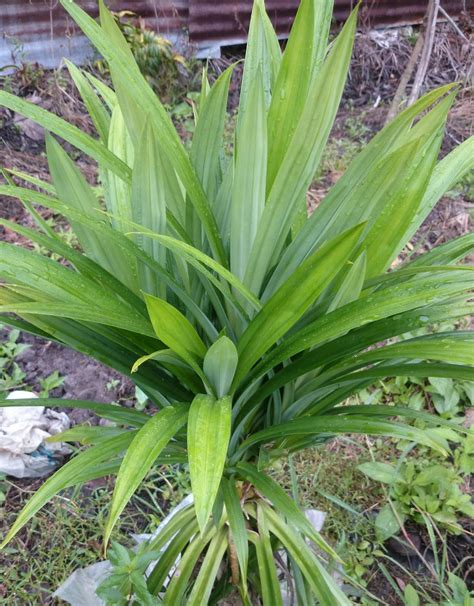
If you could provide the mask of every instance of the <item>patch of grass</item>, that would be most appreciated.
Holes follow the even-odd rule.
[[[371,131],[364,123],[360,116],[356,118],[350,116],[344,119],[330,138],[325,149],[321,162],[314,180],[320,180],[325,177],[329,177],[333,181],[343,174],[362,147],[367,141]],[[341,137],[338,133],[344,133]]]
[[[293,475],[297,482],[297,499],[300,505],[306,509],[315,508],[327,513],[322,533],[336,548],[346,564],[345,572],[358,582],[366,585],[370,577],[370,572],[379,546],[375,537],[373,521],[374,511],[384,499],[383,492],[379,485],[362,474],[357,468],[359,464],[371,460],[366,438],[356,438],[345,437],[331,441],[324,445],[306,450],[294,456],[289,464],[281,463],[274,467],[274,476],[290,492],[295,492],[291,479]],[[381,440],[370,441],[370,444],[380,450],[388,458],[396,451],[392,445]]]
[[[77,568],[84,567],[100,560],[102,541],[113,485],[104,479],[62,493],[45,506],[6,548],[0,552],[0,568],[2,575],[0,582],[0,604],[11,606],[35,606],[39,604],[48,606],[63,603],[50,597],[56,588]],[[140,491],[134,497],[122,516],[112,535],[112,540],[131,547],[135,544],[130,535],[153,531],[169,509],[188,494],[189,488],[182,475],[175,469],[165,470],[155,469],[148,477]],[[0,508],[0,536],[4,536],[21,508],[38,487],[40,480],[28,481],[7,481],[7,499]]]
[[[89,494],[77,491],[69,491],[61,496],[55,498],[35,516],[28,526],[0,553],[0,566],[2,572],[3,598],[12,606],[59,603],[51,598],[51,594],[76,568],[86,566],[98,560],[100,551],[101,533],[106,515],[106,508],[109,498],[108,490],[104,488],[91,489]],[[33,491],[34,483],[29,485],[24,481],[10,484],[4,509],[0,511],[0,527],[2,536],[14,521],[16,515]],[[123,538],[127,529],[137,530],[134,518],[126,514],[116,534]]]

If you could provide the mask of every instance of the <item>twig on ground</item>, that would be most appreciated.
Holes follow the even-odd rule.
[[[447,20],[452,26],[455,30],[467,43],[471,44],[471,41],[469,39],[459,27],[453,19],[440,4],[439,9],[439,11]]]
[[[424,44],[424,36],[423,32],[420,32],[415,46],[403,73],[399,84],[386,118],[386,123],[392,120],[397,114],[399,110],[409,82],[411,78]]]
[[[415,77],[411,93],[408,102],[409,107],[418,99],[427,72],[435,38],[437,18],[440,4],[440,0],[430,0],[427,12],[426,25],[424,33],[424,43],[418,68]]]

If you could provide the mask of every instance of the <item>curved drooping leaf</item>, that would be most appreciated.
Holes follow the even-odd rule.
[[[255,374],[271,369],[277,364],[300,352],[332,339],[338,338],[353,329],[398,314],[416,309],[420,309],[420,316],[423,317],[423,307],[443,302],[470,289],[472,285],[468,270],[458,266],[457,271],[443,272],[416,280],[410,281],[403,281],[388,288],[361,297],[357,300],[315,320],[283,341],[255,370]]]
[[[21,399],[0,399],[0,407],[42,406],[50,408],[74,408],[91,410],[100,417],[107,418],[134,427],[139,427],[143,425],[149,417],[146,413],[131,409],[123,408],[119,406],[84,400],[49,398],[23,398]]]
[[[366,418],[358,418],[350,417],[345,419],[343,415],[337,416],[306,416],[257,432],[243,442],[239,450],[243,452],[253,445],[259,443],[268,443],[274,441],[284,442],[287,437],[295,435],[301,436],[306,435],[352,433],[358,433],[370,435],[382,435],[396,437],[425,445],[446,454],[449,449],[447,443],[442,440],[437,440],[415,427],[392,421],[382,421],[371,419],[369,414]]]
[[[98,464],[108,461],[128,448],[137,432],[131,431],[110,438],[82,452],[67,463],[44,483],[41,487],[29,500],[18,516],[0,546],[2,549],[19,531],[52,497],[65,488],[84,482],[89,473],[94,476]]]
[[[5,91],[0,91],[0,105],[18,113],[30,119],[44,127],[47,130],[59,136],[93,158],[98,162],[125,180],[130,180],[131,176],[129,167],[125,164],[111,152],[101,143],[88,135],[76,127],[35,104],[19,98]]]

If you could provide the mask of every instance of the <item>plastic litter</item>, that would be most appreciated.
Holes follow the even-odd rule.
[[[45,443],[46,439],[55,434],[69,428],[70,424],[68,416],[64,413],[59,413],[38,405],[38,407],[16,407],[0,408],[0,473],[19,478],[33,478],[42,477],[49,474],[61,463],[62,457],[70,452],[70,448],[61,443]],[[14,391],[8,395],[7,399],[38,398],[34,393],[23,391]]]

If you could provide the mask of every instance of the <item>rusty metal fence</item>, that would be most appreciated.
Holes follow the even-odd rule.
[[[39,60],[46,65],[56,64],[63,55],[79,61],[90,50],[84,38],[78,35],[77,29],[57,0],[0,0],[0,66],[18,59],[23,52],[32,60]],[[108,0],[108,5],[114,10],[129,10],[146,19],[151,27],[172,37],[186,31],[190,41],[198,47],[226,45],[244,42],[246,38],[252,4],[252,0]],[[364,0],[361,12],[361,22],[371,26],[404,24],[420,22],[425,12],[428,0]],[[283,37],[288,33],[300,0],[266,0],[267,10],[279,34]],[[442,0],[442,6],[453,18],[464,11],[474,12],[474,0]],[[354,0],[335,0],[335,21],[344,21],[354,4]],[[78,0],[79,4],[93,16],[97,15],[97,0]]]

